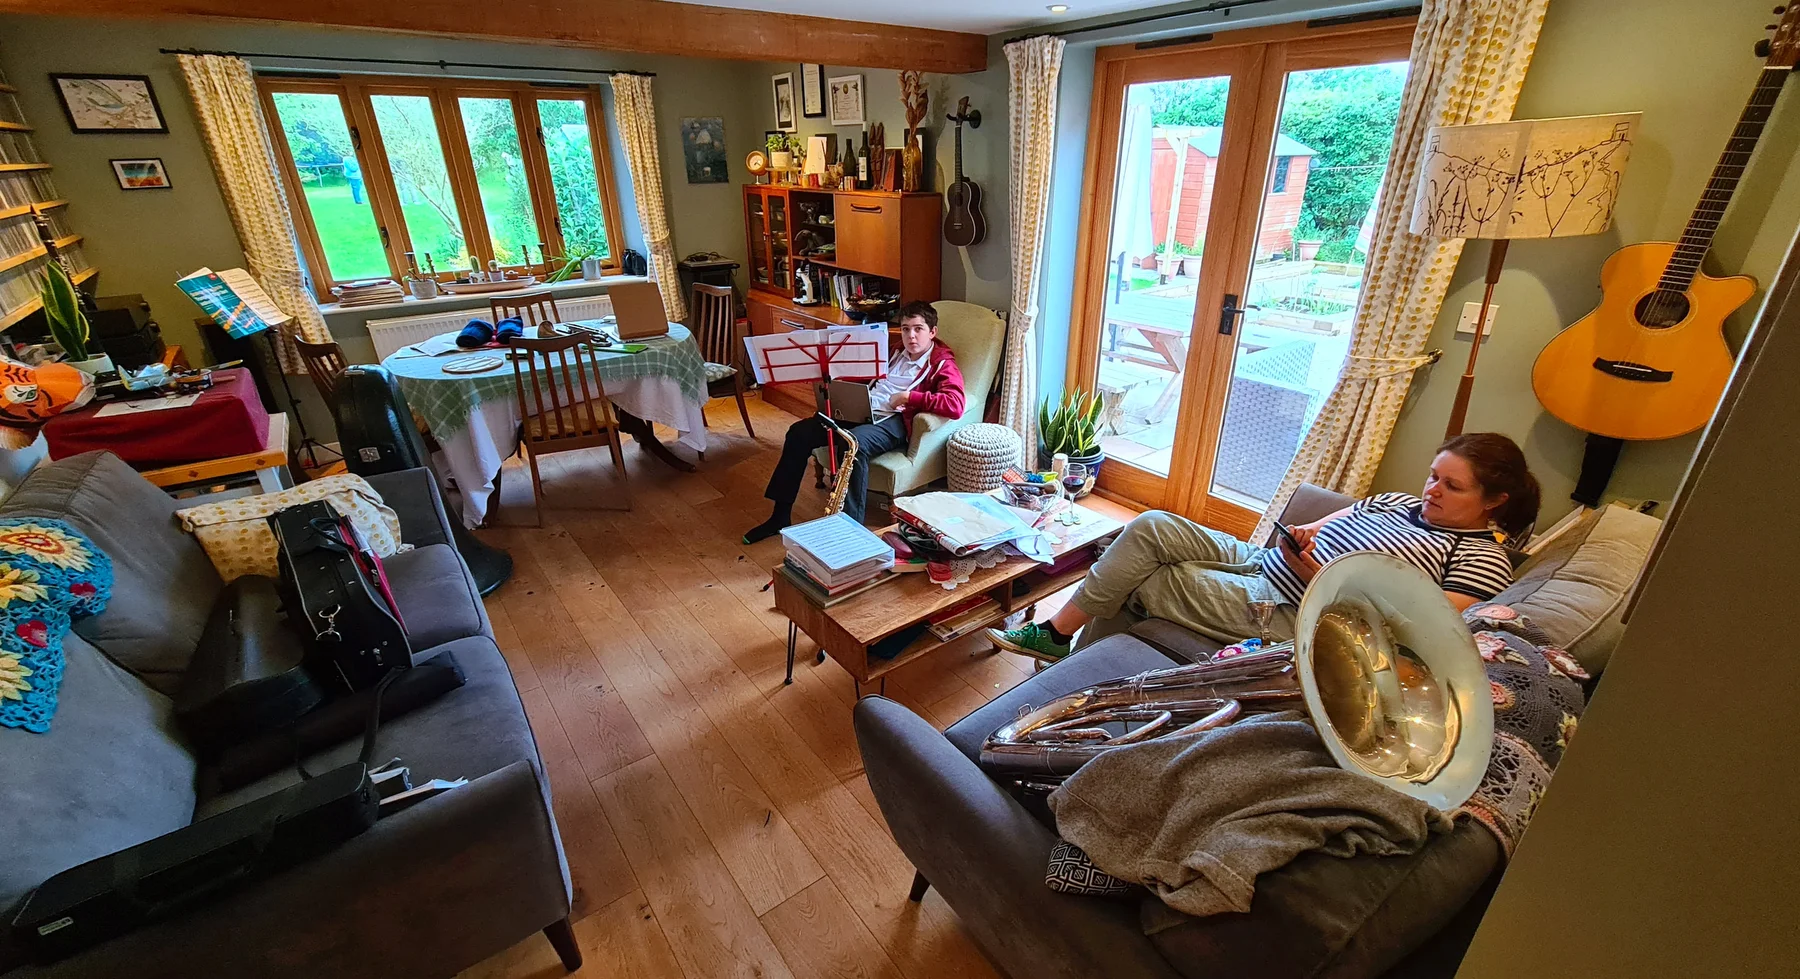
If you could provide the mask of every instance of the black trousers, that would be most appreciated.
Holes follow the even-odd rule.
[[[781,455],[764,495],[781,507],[791,508],[796,498],[813,451],[826,445],[827,428],[816,418],[808,417],[789,426]],[[878,422],[853,427],[850,432],[858,444],[858,453],[853,464],[843,512],[860,522],[864,516],[869,463],[874,457],[907,446],[908,439],[903,418],[896,413]],[[844,447],[840,444],[837,449],[841,453]]]

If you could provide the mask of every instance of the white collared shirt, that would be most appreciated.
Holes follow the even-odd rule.
[[[870,405],[873,418],[878,421],[897,413],[889,405],[894,396],[902,392],[908,392],[918,385],[925,375],[925,368],[929,363],[932,351],[930,347],[916,359],[909,358],[904,347],[900,346],[892,353],[888,362],[886,376],[871,384]]]

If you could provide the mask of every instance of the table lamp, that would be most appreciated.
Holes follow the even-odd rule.
[[[1462,375],[1446,431],[1446,438],[1462,433],[1489,311],[1510,239],[1555,238],[1601,233],[1610,227],[1620,185],[1641,112],[1431,128],[1427,136],[1427,150],[1416,189],[1410,232],[1439,239],[1488,239],[1491,243],[1485,290],[1466,369]]]
[[[809,185],[818,186],[822,177],[827,171],[827,160],[834,137],[827,135],[809,137],[802,174],[810,178]]]

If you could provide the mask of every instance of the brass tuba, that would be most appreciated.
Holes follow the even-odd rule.
[[[996,730],[983,745],[980,763],[991,774],[1038,785],[1058,783],[1096,755],[1119,746],[1219,727],[1246,713],[1305,709],[1338,764],[1443,809],[1455,808],[1471,796],[1487,769],[1492,744],[1493,712],[1485,668],[1466,624],[1438,587],[1419,570],[1389,555],[1362,551],[1328,562],[1309,585],[1296,618],[1296,640],[1253,654],[1154,671],[1094,685],[1030,710]]]

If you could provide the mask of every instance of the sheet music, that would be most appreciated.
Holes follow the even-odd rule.
[[[780,534],[788,547],[802,549],[824,567],[835,572],[868,560],[885,556],[891,563],[894,551],[885,542],[858,522],[844,514],[840,513],[785,528]]]
[[[778,334],[745,337],[744,343],[757,381],[762,384],[808,382],[828,378],[839,380],[875,380],[885,375],[888,356],[888,333],[884,325],[872,326],[837,327],[821,330],[799,330]],[[821,353],[825,360],[825,372],[820,369]]]

